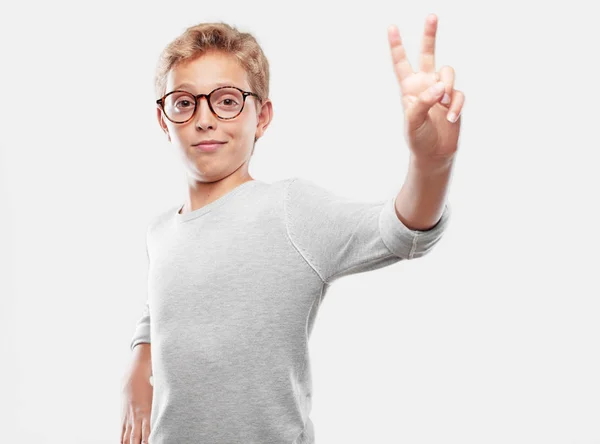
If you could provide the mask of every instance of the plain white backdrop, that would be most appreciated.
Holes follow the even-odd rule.
[[[156,122],[153,76],[160,51],[187,27],[204,21],[224,21],[256,36],[270,62],[274,120],[257,146],[249,168],[253,177],[269,182],[293,176],[305,177],[340,194],[362,199],[381,200],[396,194],[404,181],[409,153],[404,136],[400,91],[392,67],[386,29],[391,23],[398,26],[413,68],[417,70],[425,18],[431,12],[439,16],[435,69],[449,64],[456,70],[456,87],[466,95],[458,154],[448,198],[454,212],[448,230],[429,256],[339,280],[329,291],[319,311],[310,342],[316,443],[440,444],[600,444],[600,321],[598,175],[598,109],[597,20],[585,2],[398,2],[376,0],[353,4],[342,2],[33,2],[1,7],[0,270],[0,443],[89,444],[117,443],[120,435],[121,385],[131,354],[129,344],[146,299],[146,226],[154,215],[182,201],[186,191],[182,165]]]

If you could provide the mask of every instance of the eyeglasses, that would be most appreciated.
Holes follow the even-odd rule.
[[[184,123],[190,120],[194,115],[199,102],[202,97],[206,97],[211,111],[218,118],[224,120],[229,120],[235,118],[243,111],[246,99],[249,95],[254,96],[260,101],[260,97],[256,94],[252,92],[248,92],[234,86],[222,86],[214,90],[208,94],[199,94],[195,96],[187,91],[179,90],[172,91],[156,101],[169,120],[174,123]]]

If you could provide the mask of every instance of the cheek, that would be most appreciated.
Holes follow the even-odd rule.
[[[183,147],[192,143],[192,137],[185,129],[180,127],[175,128],[171,128],[170,133],[171,142]]]

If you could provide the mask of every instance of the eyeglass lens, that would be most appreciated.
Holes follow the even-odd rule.
[[[244,102],[242,93],[238,90],[234,88],[223,88],[214,91],[210,98],[211,105],[215,113],[222,118],[231,118],[240,113]],[[174,92],[166,97],[164,103],[164,110],[168,118],[176,122],[184,122],[191,118],[195,108],[195,96],[190,93],[182,92]]]

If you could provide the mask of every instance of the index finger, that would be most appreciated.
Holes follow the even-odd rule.
[[[402,83],[404,79],[413,74],[412,68],[407,58],[406,53],[398,28],[394,25],[390,25],[388,28],[388,39],[390,46],[391,54],[395,72],[399,82]]]

